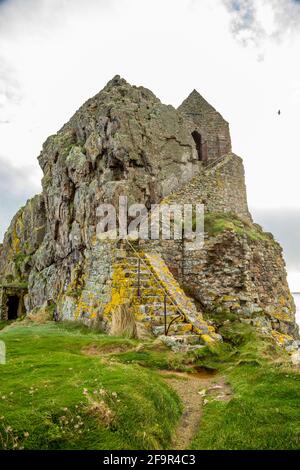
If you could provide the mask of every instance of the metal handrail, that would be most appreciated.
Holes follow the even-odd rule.
[[[162,289],[173,305],[174,306],[179,310],[182,310],[178,306],[173,300],[167,291],[164,285],[162,284],[149,267],[143,258],[140,254],[131,243],[128,239],[125,239],[125,240],[128,244],[132,250],[137,256],[143,264],[144,266],[154,279],[160,288]]]
[[[183,318],[187,322],[187,318],[183,310],[175,303],[163,284],[162,284],[149,267],[143,258],[140,254],[131,243],[128,239],[125,239],[126,242],[134,253],[135,253],[138,258],[143,264],[144,266],[153,278],[159,287],[163,290],[165,299],[164,302],[165,327],[165,335],[167,336],[169,330],[172,323],[176,320],[180,318]],[[180,314],[176,317],[177,318],[172,320],[168,328],[166,326],[166,299],[168,299],[171,303],[177,310]]]
[[[210,161],[205,167],[205,171],[206,170],[210,169],[214,167],[219,163],[225,159],[228,154],[223,154],[225,155],[220,156],[218,159]]]
[[[144,259],[127,238],[124,239],[132,251],[134,252],[138,259],[138,296],[141,297],[140,272],[141,262],[146,269],[148,273],[152,276],[159,288],[163,290],[164,296],[164,319],[165,335],[167,336],[169,332],[170,328],[177,320],[181,319],[185,321],[189,321],[185,313],[180,306],[177,305],[169,294],[165,287],[149,267]],[[176,309],[179,314],[172,320],[168,326],[166,320],[167,313],[166,304],[167,299]],[[224,160],[228,154],[225,154],[215,160],[210,162],[205,168],[205,170],[211,169],[220,162]],[[149,217],[148,211],[142,219],[141,224]]]

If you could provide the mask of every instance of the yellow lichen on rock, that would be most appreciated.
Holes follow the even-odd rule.
[[[205,334],[203,334],[200,336],[202,340],[205,344],[210,344],[214,343],[215,340],[212,337],[212,336]]]
[[[271,316],[280,321],[287,322],[293,322],[293,316],[290,314],[286,313],[282,311],[275,311],[277,312],[273,312]]]
[[[123,267],[115,265],[113,268],[112,287],[111,298],[109,303],[105,307],[103,313],[104,318],[111,319],[112,314],[114,310],[118,308],[119,306],[132,301],[132,295],[130,291],[130,287],[132,286],[132,280],[128,277],[126,277],[125,269]]]
[[[293,340],[292,336],[279,332],[275,330],[272,330],[271,333],[273,338],[274,338],[278,345],[283,346],[292,342]]]

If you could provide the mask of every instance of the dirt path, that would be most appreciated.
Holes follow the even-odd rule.
[[[183,405],[183,413],[175,431],[170,445],[170,449],[175,450],[186,450],[199,430],[204,406],[211,400],[228,401],[232,396],[231,390],[224,377],[210,373],[202,369],[192,373],[188,373],[175,371],[160,371],[159,373],[176,392],[179,396]],[[115,344],[100,345],[94,344],[84,348],[83,349],[84,354],[91,356],[100,356],[103,363],[107,362],[111,364],[114,362],[112,355],[125,352],[136,351],[131,345]]]
[[[230,389],[223,377],[211,375],[204,371],[193,374],[169,371],[160,372],[167,381],[170,386],[177,392],[181,399],[184,407],[182,416],[173,436],[170,449],[175,450],[186,450],[196,434],[198,432],[203,411],[203,406],[211,399],[227,401],[231,398],[232,394]]]

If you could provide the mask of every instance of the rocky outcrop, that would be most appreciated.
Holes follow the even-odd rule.
[[[44,199],[42,195],[38,195],[28,201],[24,207],[20,209],[13,219],[5,235],[3,243],[0,246],[0,278],[3,283],[10,284],[27,284],[30,273],[34,266],[34,255],[42,243],[46,232],[46,217]]]
[[[287,284],[283,259],[279,245],[254,225],[248,209],[242,160],[231,152],[231,144],[228,122],[197,93],[193,92],[178,110],[163,104],[148,89],[132,86],[116,75],[95,97],[88,100],[58,133],[48,138],[38,159],[44,175],[42,181],[43,193],[31,200],[15,216],[0,248],[0,283],[28,286],[28,294],[25,299],[27,312],[49,304],[61,319],[81,319],[87,322],[102,321],[106,306],[111,302],[116,243],[102,241],[96,238],[97,210],[100,203],[111,203],[117,206],[120,195],[128,197],[128,203],[142,203],[148,206],[162,202],[204,203],[209,217],[204,250],[186,253],[173,243],[158,242],[157,247],[173,275],[207,311],[224,308],[246,320],[267,319],[272,330],[295,337],[294,307]]]
[[[68,123],[58,133],[47,140],[39,159],[44,175],[42,182],[48,228],[46,236],[35,257],[35,268],[31,274],[28,286],[33,293],[30,306],[32,308],[48,297],[57,297],[59,293],[63,292],[73,276],[73,267],[79,263],[84,271],[89,254],[93,249],[96,230],[96,209],[100,203],[107,202],[117,204],[119,195],[128,195],[129,202],[152,204],[159,201],[163,197],[196,174],[200,166],[189,126],[184,120],[180,113],[170,106],[163,105],[149,90],[130,86],[125,80],[115,77],[100,93],[83,105]]]

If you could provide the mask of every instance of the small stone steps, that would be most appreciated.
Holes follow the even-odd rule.
[[[176,351],[189,351],[198,350],[204,348],[205,346],[195,339],[195,341],[193,341],[193,337],[190,335],[182,336],[174,335],[170,335],[166,336],[162,335],[159,337],[162,342],[173,350]]]
[[[217,335],[215,335],[214,329],[208,325],[204,320],[201,313],[197,309],[193,301],[187,297],[170,271],[161,256],[156,253],[145,253],[145,258],[150,268],[168,293],[179,310],[185,316],[185,322],[193,326],[193,331],[199,335],[205,341],[209,342],[217,339]]]
[[[143,307],[143,311],[147,314],[153,314],[158,317],[162,316],[163,318],[164,314],[164,304],[162,303],[147,303],[147,299],[141,299],[142,302],[141,307]],[[178,310],[175,306],[171,304],[167,304],[166,307],[167,314],[171,314],[173,315],[177,314]]]
[[[112,277],[112,291],[122,291],[123,301],[127,301],[134,306],[136,318],[148,327],[155,336],[165,336],[166,325],[168,330],[168,343],[172,343],[175,349],[185,348],[191,345],[195,346],[212,342],[218,339],[212,327],[207,324],[191,299],[187,297],[161,257],[155,253],[145,253],[137,250],[129,243],[128,248],[118,250],[113,268],[120,275]]]

